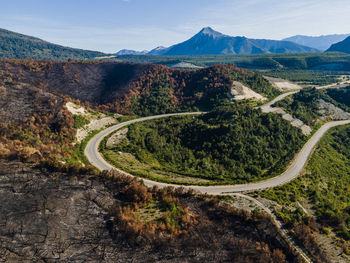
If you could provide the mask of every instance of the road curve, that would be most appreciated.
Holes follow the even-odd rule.
[[[300,175],[310,156],[316,145],[325,133],[331,128],[341,125],[350,124],[350,120],[345,120],[343,121],[335,121],[324,124],[307,142],[296,156],[285,172],[276,177],[254,183],[232,185],[216,186],[200,186],[196,185],[190,186],[185,186],[173,184],[162,183],[145,179],[143,179],[145,185],[150,187],[157,186],[161,188],[169,186],[178,187],[191,188],[200,192],[215,195],[220,195],[241,192],[245,192],[265,189],[274,187],[288,183]],[[196,115],[203,114],[200,112],[192,112],[188,113],[179,113],[167,114],[145,117],[121,123],[108,128],[95,135],[88,143],[85,149],[84,153],[91,164],[100,170],[115,170],[124,175],[132,176],[132,175],[114,167],[106,161],[104,159],[98,150],[100,144],[104,137],[117,130],[128,125],[139,122],[173,116],[190,115]]]

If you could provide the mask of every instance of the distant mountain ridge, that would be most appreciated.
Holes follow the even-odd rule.
[[[138,51],[126,49],[123,49],[114,54],[117,55],[144,55],[149,53],[149,51],[148,50]]]
[[[101,56],[105,56],[107,55],[101,52],[78,49],[56,45],[38,38],[21,34],[3,29],[0,29],[0,58],[30,59],[45,60],[66,60],[70,59],[74,60],[89,59],[93,59]]]
[[[346,38],[350,36],[350,34],[333,34],[331,35],[314,36],[298,35],[294,36],[283,39],[285,41],[289,41],[302,45],[307,46],[318,49],[322,51],[329,49],[331,45],[344,40]]]
[[[342,52],[350,54],[350,36],[344,40],[335,44],[334,44],[326,51],[335,51]]]
[[[209,27],[205,27],[198,33],[191,38],[181,43],[166,48],[162,47],[157,48],[146,54],[149,55],[197,55],[220,54],[254,54],[277,53],[290,53],[313,52],[320,52],[317,49],[297,44],[293,42],[285,41],[261,39],[250,39],[243,36],[237,36],[235,37],[226,35],[216,31]]]

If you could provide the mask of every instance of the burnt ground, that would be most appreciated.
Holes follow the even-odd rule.
[[[196,196],[186,193],[177,194],[183,206],[199,216],[197,225],[185,234],[168,239],[162,238],[149,238],[140,236],[131,241],[110,214],[111,209],[117,202],[124,202],[119,197],[120,190],[128,184],[128,180],[121,182],[94,175],[78,175],[71,173],[49,171],[43,168],[36,168],[20,162],[0,160],[0,262],[282,262],[285,253],[288,262],[298,262],[280,236],[268,217],[262,215],[253,217],[248,213],[236,210],[232,211],[227,207],[220,205],[217,201],[204,196]]]

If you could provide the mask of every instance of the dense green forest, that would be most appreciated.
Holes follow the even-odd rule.
[[[350,86],[345,88],[335,89],[318,90],[315,88],[305,88],[299,92],[280,101],[274,104],[274,106],[283,108],[284,109],[295,117],[301,120],[308,125],[313,126],[316,124],[318,118],[322,116],[319,111],[319,100],[321,99],[327,102],[329,102],[342,109],[346,111],[350,112]]]
[[[322,138],[314,154],[307,165],[305,174],[292,182],[280,187],[270,190],[262,191],[259,195],[274,200],[283,205],[288,206],[297,201],[304,201],[311,204],[319,223],[323,226],[333,228],[338,235],[347,240],[350,240],[350,138],[350,125],[339,127],[333,129]],[[293,220],[294,222],[296,213],[292,212],[287,216],[288,209],[284,209],[284,213],[280,213],[286,221]]]
[[[105,56],[105,54],[101,52],[78,49],[66,47],[50,43],[40,39],[33,37],[24,35],[6,30],[0,28],[0,58],[30,59],[47,60],[66,60],[70,59],[75,60],[89,59],[93,59],[96,57]]]
[[[312,70],[311,70],[273,70],[269,71],[263,71],[262,74],[272,77],[284,79],[304,85],[315,85],[319,86],[326,85],[338,82],[340,77],[346,75],[350,78],[349,72],[337,71]]]
[[[146,172],[142,169],[138,170],[131,166],[127,167],[128,170],[141,176],[152,177],[152,173],[159,171],[207,180],[207,182],[221,183],[244,183],[262,179],[278,174],[285,168],[288,162],[301,147],[306,139],[297,128],[293,127],[286,121],[274,114],[263,114],[258,110],[244,103],[238,103],[233,105],[221,106],[206,114],[196,117],[177,117],[152,121],[131,125],[127,134],[127,139],[113,148],[113,153],[124,152],[131,153],[140,162],[146,164],[148,168]],[[118,154],[113,154],[105,148],[105,157],[114,162],[113,158],[118,158]],[[170,176],[165,176],[160,180],[173,182]]]
[[[200,66],[208,66],[216,64],[234,64],[238,67],[252,69],[274,69],[313,70],[337,70],[350,71],[350,55],[336,52],[327,52],[323,53],[274,54],[265,54],[243,55],[206,55],[184,56],[163,56],[141,55],[143,56],[129,55],[118,56],[114,59],[140,63],[153,63],[167,65],[172,65],[181,62],[188,62]]]
[[[342,108],[346,111],[350,112],[350,86],[348,86],[343,88],[337,89],[329,89],[324,92],[335,101],[337,106],[341,107]]]

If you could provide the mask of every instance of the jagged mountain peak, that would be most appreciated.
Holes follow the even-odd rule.
[[[225,36],[225,35],[217,31],[216,31],[210,27],[204,27],[197,35],[197,36],[199,35],[203,35],[210,36],[214,38],[217,38]]]

